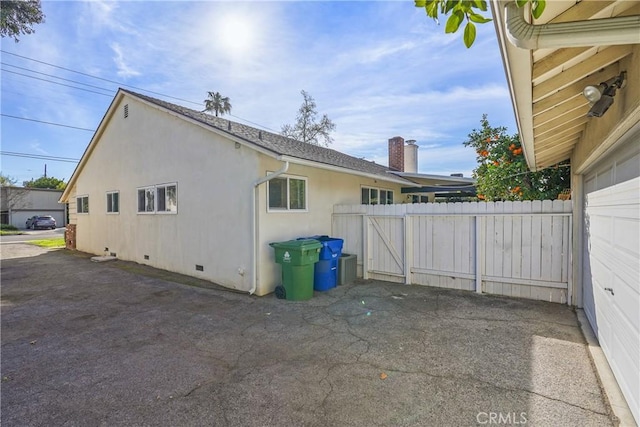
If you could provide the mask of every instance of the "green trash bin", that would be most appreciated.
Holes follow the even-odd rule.
[[[282,269],[282,289],[276,289],[276,294],[279,298],[283,296],[288,300],[307,300],[313,298],[314,272],[314,264],[319,261],[319,256],[322,244],[316,240],[306,239],[269,243],[275,249],[275,259],[276,263],[280,264]]]

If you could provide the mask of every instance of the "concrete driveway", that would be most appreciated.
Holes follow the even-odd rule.
[[[604,399],[574,312],[563,305],[423,287],[371,282],[345,286],[317,295],[309,302],[293,302],[199,287],[207,283],[126,262],[93,263],[84,255],[63,250],[48,251],[19,244],[2,245],[2,308],[1,413],[3,426],[108,425],[333,426],[472,426],[476,425],[599,426],[612,425],[612,416]]]

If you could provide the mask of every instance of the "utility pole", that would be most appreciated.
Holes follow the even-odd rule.
[[[47,166],[45,163],[44,168],[44,178],[47,178]]]

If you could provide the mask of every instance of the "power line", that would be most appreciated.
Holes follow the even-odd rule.
[[[0,151],[0,155],[17,157],[28,158],[43,160],[63,162],[76,163],[80,160],[77,159],[62,157],[42,155],[25,153],[12,152],[4,151]]]
[[[94,129],[90,129],[72,126],[63,124],[50,122],[27,118],[9,115],[8,114],[0,113],[0,116],[16,119],[21,120],[29,121],[56,126],[86,131],[92,132],[96,132],[95,131]]]
[[[198,105],[202,105],[202,103],[198,103],[181,98],[175,97],[157,92],[152,91],[120,82],[112,80],[107,79],[86,73],[66,68],[32,58],[5,51],[0,49],[0,52],[39,63],[56,68],[75,73],[100,80],[126,87],[146,92],[172,99],[178,100],[189,103]]]
[[[4,62],[0,62],[0,64],[11,67],[30,72],[36,74],[42,75],[69,82],[82,85],[101,90],[108,91],[112,91],[112,89],[108,89],[98,86],[92,85],[74,80],[62,78],[57,76],[36,71],[31,69],[10,64]],[[18,73],[13,72],[17,75]],[[7,69],[3,71],[8,71]]]
[[[122,87],[126,87],[145,92],[160,96],[167,98],[181,101],[196,105],[202,106],[202,102],[196,102],[185,99],[172,96],[134,86],[82,72],[75,70],[63,67],[43,61],[20,55],[0,49],[0,52],[24,59],[32,61],[63,70],[74,73],[93,78],[118,85]],[[277,133],[279,132],[263,125],[243,118],[230,113],[227,115],[267,130]],[[58,77],[51,75],[51,77],[89,86],[93,86],[87,84]],[[35,73],[44,74],[28,69],[24,69]],[[75,88],[80,90],[91,91],[81,88]],[[50,82],[56,84],[61,84],[56,82]],[[8,69],[3,71],[11,72]],[[21,68],[11,65],[9,65],[17,68]],[[105,91],[109,89],[101,89]],[[31,76],[26,76],[29,77],[36,78]],[[16,74],[20,73],[12,72]],[[46,81],[48,80],[40,79]]]
[[[1,71],[18,75],[27,77],[33,79],[47,82],[58,85],[72,88],[76,89],[109,97],[113,97],[113,95],[99,92],[66,84],[53,81],[21,73],[4,69],[1,69]]]

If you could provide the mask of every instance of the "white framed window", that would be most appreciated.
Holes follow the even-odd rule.
[[[282,175],[278,177],[270,180],[267,182],[268,203],[268,212],[283,212],[287,211],[296,212],[303,212],[307,211],[307,178]]]
[[[106,193],[107,202],[106,204],[107,208],[106,209],[108,214],[114,214],[119,213],[119,191],[111,191]]]
[[[152,214],[156,213],[167,214],[177,214],[177,183],[170,183],[144,187],[137,188],[137,212],[143,214]]]
[[[393,204],[394,193],[393,190],[382,189],[369,187],[361,187],[361,204]]]
[[[88,214],[89,212],[89,197],[88,195],[84,195],[82,196],[77,196],[76,199],[76,212],[80,214]]]
[[[137,200],[138,198],[137,209],[138,213],[155,213],[155,187],[151,186],[149,187],[143,187],[137,189]]]
[[[156,185],[156,209],[157,213],[177,213],[177,183],[169,183],[171,184]]]

